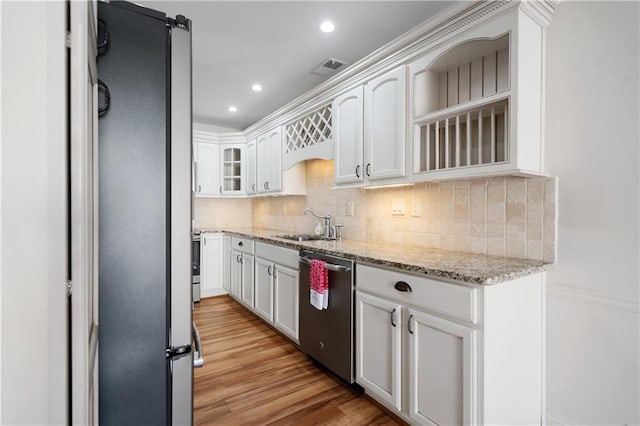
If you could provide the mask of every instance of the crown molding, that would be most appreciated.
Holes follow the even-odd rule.
[[[521,0],[520,2],[523,11],[529,16],[546,29],[549,25],[557,7],[560,4],[561,0]]]
[[[201,131],[193,131],[192,133],[193,139],[201,142],[218,143],[225,143],[229,144],[238,143],[246,143],[246,137],[244,132],[223,132],[217,133]]]

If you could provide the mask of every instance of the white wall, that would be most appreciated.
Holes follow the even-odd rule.
[[[547,335],[547,418],[550,423],[581,424],[639,424],[640,379],[639,196],[639,50],[640,7],[638,2],[581,2],[567,1],[560,4],[548,30],[546,122],[546,172],[559,177],[558,267],[548,274]]]
[[[242,130],[208,124],[193,122],[193,130],[196,131],[212,133],[225,133],[238,132]]]
[[[2,91],[2,118],[0,159],[1,205],[0,223],[1,235],[1,336],[2,351],[0,384],[2,409],[0,424],[65,424],[67,420],[66,301],[65,290],[66,268],[66,149],[65,8],[64,2],[3,2],[1,19]]]

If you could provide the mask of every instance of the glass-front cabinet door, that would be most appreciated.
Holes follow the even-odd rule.
[[[244,186],[243,167],[242,168],[243,154],[243,145],[222,145],[222,175],[221,194],[242,194]]]

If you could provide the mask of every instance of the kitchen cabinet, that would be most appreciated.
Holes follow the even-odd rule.
[[[356,274],[356,380],[369,395],[411,424],[536,424],[542,416],[542,281],[541,273],[494,285],[472,285],[440,281],[400,271],[358,264]]]
[[[221,145],[221,162],[219,170],[221,171],[221,184],[219,190],[221,195],[244,195],[244,181],[243,164],[244,145],[240,144],[234,144],[232,145]]]
[[[260,316],[269,323],[273,323],[273,276],[274,264],[271,262],[256,256],[255,263],[255,303],[254,312]]]
[[[409,394],[409,417],[419,424],[472,424],[474,401],[470,398],[473,391],[473,375],[475,371],[472,355],[475,349],[475,337],[476,331],[472,328],[439,318],[419,310],[407,309],[407,334],[409,342],[408,360]]]
[[[231,284],[231,261],[232,257],[231,252],[231,237],[228,235],[223,235],[223,252],[221,258],[223,262],[223,288],[228,292],[230,292]]]
[[[364,102],[363,86],[358,86],[335,98],[333,105],[333,128],[336,149],[335,160],[335,185],[362,182],[364,178],[363,159],[363,116]]]
[[[357,292],[356,301],[356,328],[356,381],[379,400],[383,400],[396,409],[401,410],[401,335],[403,322],[401,305],[369,294]]]
[[[223,235],[218,233],[205,233],[201,235],[201,297],[207,297],[225,293],[223,282]]]
[[[256,273],[255,288],[256,296],[255,313],[295,342],[298,343],[299,321],[299,284],[298,251],[274,245],[258,242],[255,248],[255,255]]]
[[[534,17],[515,7],[511,10],[457,35],[409,64],[409,82],[410,128],[413,145],[413,182],[421,181],[509,174],[518,175],[540,175],[542,171],[542,123],[544,76],[544,26]]]
[[[257,138],[257,153],[258,157],[257,172],[257,189],[258,193],[266,193],[277,192],[281,190],[282,168],[281,160],[282,138],[281,127],[277,127],[265,133]]]
[[[257,141],[254,139],[248,142],[247,142],[245,150],[246,152],[246,168],[245,191],[246,195],[255,195],[257,192],[257,181],[256,177],[257,167]]]
[[[231,296],[242,303],[253,311],[254,303],[254,242],[249,239],[233,236],[231,239],[231,255],[230,278]]]
[[[197,159],[195,164],[196,184],[196,195],[201,196],[206,196],[219,195],[220,191],[220,176],[219,172],[220,152],[220,147],[216,144],[204,142],[197,142]]]
[[[278,264],[274,264],[274,326],[295,341],[298,342],[298,325],[299,317],[298,313],[299,307],[299,270],[295,269]]]
[[[382,180],[396,179],[405,177],[405,110],[406,68],[401,66],[372,79],[362,86],[356,87],[336,98],[333,105],[335,120],[334,124],[336,141],[335,178],[336,185],[357,185],[364,182],[365,185]]]

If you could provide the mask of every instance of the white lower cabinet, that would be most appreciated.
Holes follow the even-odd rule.
[[[356,325],[357,329],[356,336],[356,381],[377,399],[385,401],[399,411],[401,407],[401,334],[402,328],[401,305],[387,300],[364,293],[357,292],[356,299]]]
[[[230,252],[231,257],[230,262],[230,295],[239,301],[241,300],[242,278],[242,265],[241,263],[242,253],[234,249],[231,249]]]
[[[205,233],[201,235],[201,297],[208,297],[224,293],[222,268],[223,256],[223,238],[222,234],[214,233]]]
[[[299,298],[299,284],[298,251],[263,243],[256,243],[255,252],[255,303],[254,312],[298,344],[298,334],[299,314],[298,310]]]
[[[223,235],[223,252],[221,258],[223,262],[223,288],[228,292],[230,292],[231,284],[231,258],[232,260],[231,251],[231,237],[228,235]]]
[[[240,258],[242,272],[241,285],[241,301],[249,308],[253,310],[254,306],[254,255],[243,253]]]
[[[279,264],[275,264],[274,271],[274,326],[297,342],[298,340],[298,325],[299,317],[298,313],[299,307],[299,271]]]
[[[407,309],[408,316],[407,327],[409,346],[408,356],[409,396],[409,416],[418,423],[440,425],[475,424],[474,411],[474,394],[473,377],[475,373],[475,361],[474,357],[476,330],[414,309]]]
[[[356,380],[368,394],[411,424],[448,425],[539,424],[542,417],[542,300],[542,275],[538,274],[495,285],[475,286],[445,282],[392,270],[358,264],[356,270]]]
[[[273,270],[274,266],[272,262],[259,258],[255,258],[255,301],[254,312],[270,323],[273,322]]]

